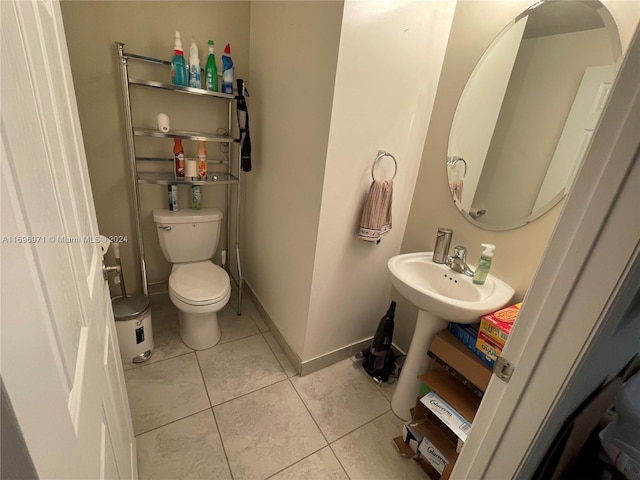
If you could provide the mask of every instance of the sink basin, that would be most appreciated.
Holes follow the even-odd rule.
[[[447,328],[448,322],[467,323],[479,322],[482,315],[495,311],[505,306],[511,299],[515,290],[492,275],[488,275],[484,285],[473,284],[472,278],[452,270],[446,265],[432,263],[432,251],[399,255],[391,258],[388,262],[392,283],[399,293],[419,308],[414,331],[409,349],[391,401],[392,410],[399,417],[407,421],[410,417],[410,408],[414,405],[420,386],[417,376],[425,372],[429,362],[426,352],[439,331]]]
[[[484,285],[477,285],[472,282],[472,278],[452,270],[447,265],[434,263],[432,259],[432,252],[421,252],[394,256],[388,262],[392,283],[400,294],[419,308],[440,318],[457,323],[477,323],[482,315],[495,311],[506,305],[514,294],[514,289],[489,273]]]

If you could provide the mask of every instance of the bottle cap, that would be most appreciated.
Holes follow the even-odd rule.
[[[195,39],[192,39],[192,41],[190,49],[190,61],[191,65],[199,65],[200,62],[198,48]]]
[[[175,37],[174,50],[184,51],[183,50],[181,39],[181,36],[179,31],[176,31],[175,33]]]
[[[231,53],[231,48],[229,43],[228,43],[225,48],[224,51],[225,54],[230,55]]]
[[[482,255],[488,257],[493,257],[494,251],[496,247],[495,245],[491,244],[481,244],[484,249]]]

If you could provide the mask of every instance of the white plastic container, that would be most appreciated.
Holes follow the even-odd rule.
[[[121,357],[124,366],[133,363],[142,363],[149,359],[153,350],[154,346],[151,315],[148,298],[143,296],[133,296],[135,297],[117,298],[113,299],[112,302]]]

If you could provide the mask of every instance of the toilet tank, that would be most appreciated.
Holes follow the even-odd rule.
[[[153,209],[153,216],[157,229],[160,245],[165,258],[172,263],[181,263],[201,261],[210,259],[214,254],[217,248],[220,235],[221,223],[223,216],[222,212],[216,208],[208,208],[199,210],[185,210],[173,211],[166,209]]]

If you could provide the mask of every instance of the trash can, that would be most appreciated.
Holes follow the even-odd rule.
[[[121,356],[123,365],[134,363],[140,363],[144,362],[150,358],[154,345],[151,316],[148,297],[142,296],[135,296],[131,297],[120,297],[112,299],[112,303]]]

